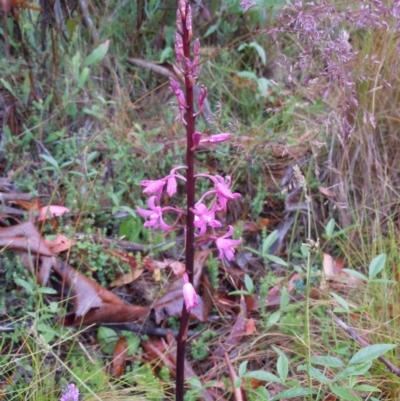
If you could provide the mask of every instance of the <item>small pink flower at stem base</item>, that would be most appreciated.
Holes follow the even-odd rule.
[[[199,306],[198,297],[195,290],[193,286],[189,281],[189,279],[187,274],[186,271],[183,275],[183,282],[184,280],[183,289],[183,296],[186,309],[189,313],[190,310]]]
[[[233,234],[234,230],[232,226],[229,226],[229,231],[221,237],[220,237],[216,239],[216,244],[218,249],[220,253],[219,254],[218,259],[223,259],[224,256],[229,261],[233,260],[235,251],[233,247],[238,245],[242,243],[242,239],[241,238],[237,240],[233,239],[228,239],[228,236],[229,237]]]

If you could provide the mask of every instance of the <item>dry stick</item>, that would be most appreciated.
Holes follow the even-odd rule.
[[[366,347],[371,345],[370,344],[357,334],[349,327],[339,318],[330,310],[328,309],[327,308],[326,313],[332,317],[335,322],[336,323],[341,327],[349,334],[351,338],[358,342],[362,347]],[[400,368],[399,368],[394,365],[382,355],[377,358],[390,370],[388,371],[390,371],[398,376],[400,376]]]

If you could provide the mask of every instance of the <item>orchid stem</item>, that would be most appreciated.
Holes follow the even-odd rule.
[[[186,112],[185,116],[187,141],[186,160],[187,169],[186,174],[186,182],[187,202],[185,254],[186,271],[188,275],[190,282],[193,283],[194,262],[194,215],[192,211],[195,205],[195,188],[194,165],[194,146],[193,135],[195,131],[194,103],[193,86],[193,78],[190,71],[184,71],[184,77],[186,92]],[[184,375],[185,353],[189,318],[189,314],[183,302],[183,306],[177,342],[177,351],[176,362],[177,366],[176,377],[176,401],[183,401],[184,397]],[[190,60],[191,56],[190,46],[191,40],[186,21],[187,14],[182,20],[182,36],[184,57]],[[187,4],[186,10],[191,6]]]

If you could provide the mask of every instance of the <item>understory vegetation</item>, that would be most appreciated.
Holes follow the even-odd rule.
[[[209,91],[195,128],[206,138],[219,133],[231,133],[230,142],[199,144],[195,154],[195,172],[232,177],[232,191],[241,194],[218,219],[234,229],[233,238],[243,238],[232,261],[218,258],[218,250],[199,236],[195,239],[194,286],[201,299],[199,308],[191,310],[185,371],[187,400],[400,400],[400,366],[398,356],[400,332],[399,271],[400,113],[399,100],[400,4],[396,1],[303,2],[218,0],[193,0],[193,33],[201,41],[199,80]],[[170,232],[145,228],[137,208],[147,208],[142,181],[166,177],[174,166],[186,165],[185,129],[168,78],[180,78],[175,64],[174,41],[177,0],[106,0],[30,1],[4,0],[0,2],[0,205],[0,400],[59,400],[71,385],[78,387],[81,400],[171,400],[175,397],[176,341],[183,302],[182,275],[185,270],[185,222],[182,218]],[[162,201],[169,206],[183,205],[186,190],[179,184],[175,195]],[[208,183],[197,180],[198,195],[208,190]],[[214,228],[216,237],[226,232]]]

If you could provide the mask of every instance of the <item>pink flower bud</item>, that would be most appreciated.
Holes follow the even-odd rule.
[[[186,271],[183,275],[183,282],[184,280],[183,289],[183,296],[185,305],[188,312],[192,309],[198,307],[199,305],[198,297],[195,290],[193,286],[189,281],[189,279],[187,274]]]
[[[222,133],[215,135],[211,135],[211,136],[205,139],[203,139],[199,142],[217,143],[226,141],[230,139],[231,134],[227,133]]]
[[[184,53],[182,37],[180,33],[176,32],[175,35],[175,54],[177,62],[180,63],[181,61],[184,57]]]
[[[192,38],[192,12],[190,4],[188,4],[187,7],[187,12],[185,21],[187,32],[188,30],[188,42],[191,42]]]
[[[182,18],[181,13],[179,9],[179,8],[177,9],[176,22],[178,32],[182,34],[183,32]]]
[[[167,193],[171,198],[177,191],[177,182],[175,176],[172,175],[168,178],[167,183]]]
[[[186,11],[187,1],[185,0],[178,0],[178,7],[181,15],[182,21],[185,19],[186,19]]]
[[[199,132],[197,131],[193,133],[192,137],[194,145],[193,146],[192,151],[196,150],[201,140],[201,138],[202,134]]]
[[[193,46],[194,58],[194,59],[198,59],[200,55],[200,43],[199,39],[196,39],[194,42]]]

